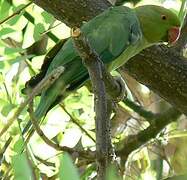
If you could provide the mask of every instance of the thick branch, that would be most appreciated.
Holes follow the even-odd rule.
[[[100,13],[104,10],[108,8],[111,4],[106,0],[60,0],[34,0],[34,3],[46,10],[48,12],[54,15],[55,18],[66,23],[69,27],[80,27],[83,21],[86,21],[92,18]]]
[[[148,87],[177,108],[186,115],[187,113],[187,61],[177,53],[171,49],[164,45],[159,46],[155,46],[146,49],[134,57],[129,61],[122,67],[120,69],[120,73],[125,76],[124,72],[126,72],[133,77],[138,81]]]
[[[74,37],[74,44],[88,71],[92,85],[93,90],[94,94],[94,102],[95,110],[96,118],[95,116],[96,136],[96,154],[98,165],[98,175],[97,179],[100,180],[104,179],[106,171],[106,169],[108,166],[109,162],[111,145],[110,130],[110,112],[108,112],[108,107],[107,103],[108,99],[107,100],[105,85],[103,79],[102,68],[103,64],[99,57],[95,51],[91,49],[87,40],[81,32],[77,35],[79,36]],[[80,31],[77,29],[73,35],[78,33],[76,31]]]

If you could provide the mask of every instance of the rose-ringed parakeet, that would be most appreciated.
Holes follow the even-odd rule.
[[[180,24],[179,20],[175,14],[169,10],[159,6],[149,5],[144,5],[133,9],[123,6],[112,7],[108,9],[82,26],[81,31],[88,40],[91,48],[95,50],[109,71],[116,69],[142,50],[154,44],[162,42],[167,42],[172,43],[176,41],[179,35]],[[82,61],[74,47],[72,38],[70,38],[59,48],[57,48],[53,59],[47,63],[49,66],[42,76],[46,76],[50,74],[51,71],[60,66],[65,68],[64,72],[60,76],[48,89],[43,91],[41,94],[40,102],[35,111],[35,117],[39,120],[55,105],[62,99],[63,95],[81,86],[89,77],[87,70],[82,63]],[[33,80],[33,79],[27,83],[24,92],[29,89],[30,89],[36,85]],[[30,125],[27,125],[27,127],[24,131],[25,133]]]

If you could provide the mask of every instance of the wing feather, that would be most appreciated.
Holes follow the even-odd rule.
[[[106,60],[106,64],[107,63],[113,60],[117,57],[131,44],[133,44],[137,42],[141,37],[141,30],[138,19],[133,9],[128,8],[128,7],[121,6],[119,7],[115,7],[111,8],[95,18],[91,21],[84,25],[82,28],[83,33],[85,34],[88,39],[90,43],[92,48],[95,49],[98,54],[101,55],[106,51],[111,54],[112,54],[113,58],[111,59]]]

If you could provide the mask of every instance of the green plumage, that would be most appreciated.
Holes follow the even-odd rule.
[[[106,65],[109,71],[115,69],[125,63],[130,58],[135,55],[143,49],[153,44],[163,41],[167,41],[167,31],[173,26],[179,26],[178,18],[170,11],[158,6],[145,6],[134,9],[122,6],[110,8],[87,23],[84,24],[81,28],[82,33],[87,37],[91,46],[99,55],[101,59]],[[82,61],[73,45],[71,37],[62,47],[54,57],[47,70],[46,75],[50,74],[51,71],[57,67],[64,66],[65,70],[63,74],[59,78],[50,88],[43,92],[42,91],[40,102],[35,112],[35,116],[39,121],[53,105],[59,103],[59,99],[66,93],[79,87],[89,78],[88,73],[82,62]],[[169,22],[162,22],[161,16],[165,13],[171,19]],[[142,14],[147,10],[146,17]],[[26,89],[30,87],[28,82]],[[159,29],[157,26],[159,21]],[[155,36],[153,38],[151,34]],[[162,25],[164,23],[167,25]]]

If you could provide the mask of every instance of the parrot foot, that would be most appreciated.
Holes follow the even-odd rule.
[[[120,77],[119,76],[115,76],[114,78],[118,84],[120,89],[120,92],[118,96],[116,97],[114,97],[116,98],[112,100],[115,102],[119,102],[123,100],[127,95],[127,90],[126,89],[124,80]]]

